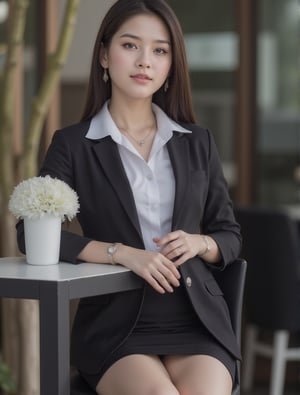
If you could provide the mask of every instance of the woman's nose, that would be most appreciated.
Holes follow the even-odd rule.
[[[150,68],[150,65],[145,62],[140,62],[139,64],[138,62],[138,67],[142,69],[143,68]]]
[[[138,66],[139,69],[149,69],[150,67],[150,65],[145,63],[139,63]]]
[[[149,55],[145,52],[147,51],[143,51],[140,55],[138,59],[137,60],[137,64],[138,68],[150,68],[150,64]]]

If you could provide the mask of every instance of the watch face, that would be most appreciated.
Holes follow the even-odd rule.
[[[109,246],[107,250],[109,254],[113,254],[115,252],[116,248],[116,246],[114,245],[110,245],[112,246]]]

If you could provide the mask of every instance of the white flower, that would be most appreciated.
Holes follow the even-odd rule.
[[[78,195],[69,185],[58,179],[52,178],[48,175],[44,177],[34,177],[23,181],[15,187],[9,202],[9,209],[15,217],[24,219],[27,218],[37,219],[42,217],[47,214],[60,217],[62,222],[66,219],[71,220],[79,210]]]

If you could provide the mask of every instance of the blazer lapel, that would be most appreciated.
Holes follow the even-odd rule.
[[[167,144],[168,149],[172,166],[174,171],[176,187],[175,188],[175,199],[173,215],[172,224],[172,230],[180,229],[180,216],[182,212],[185,202],[188,189],[190,173],[189,170],[189,156],[188,143],[183,133],[174,132],[174,136],[171,138]]]
[[[93,147],[96,155],[102,167],[114,189],[129,219],[133,224],[142,240],[142,234],[133,195],[126,173],[121,160],[116,144],[112,141],[109,136],[97,142]],[[172,230],[180,228],[180,218],[186,199],[186,193],[188,189],[190,173],[189,170],[189,156],[188,143],[183,133],[174,132],[174,136],[168,141],[167,146],[174,173],[176,186],[175,189],[175,198],[172,223]]]
[[[109,181],[112,185],[129,219],[133,224],[142,240],[142,234],[132,191],[124,168],[116,144],[112,141],[111,137],[107,137],[102,139],[95,144],[93,148],[100,163]]]

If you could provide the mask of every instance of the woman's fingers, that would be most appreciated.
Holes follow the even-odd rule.
[[[152,274],[152,278],[158,283],[158,287],[159,286],[164,290],[169,292],[173,292],[173,288],[170,284],[168,280],[158,271],[156,271],[156,272]]]
[[[171,260],[180,256],[187,252],[188,248],[185,244],[183,240],[178,239],[172,242],[171,242],[164,247],[161,252],[164,256]]]
[[[148,273],[144,278],[153,289],[162,294],[164,294],[166,291],[164,287],[162,287],[156,279]],[[168,291],[171,292],[173,291]]]
[[[178,270],[172,262],[168,262],[165,257],[161,256],[166,263],[154,264],[150,265],[143,270],[142,276],[154,289],[161,293],[165,293],[165,291],[169,292],[173,292],[173,287],[177,287],[180,286],[179,277],[180,279],[180,274]]]
[[[167,258],[175,263],[175,266],[179,266],[187,260],[193,257],[198,254],[199,248],[201,234],[190,234],[180,230],[169,233],[161,238],[154,238],[154,240],[158,246],[162,247],[161,253]]]
[[[130,254],[128,254],[125,264],[128,268],[134,271],[138,275],[143,278],[157,291],[161,293],[168,292],[173,292],[173,287],[177,287],[181,284],[179,282],[180,274],[178,269],[174,263],[160,253],[136,249],[130,249]]]
[[[155,238],[153,239],[159,247],[162,247],[161,253],[170,259],[172,259],[184,253],[186,242],[186,233],[180,230],[178,231],[172,232],[166,235],[160,239],[159,238]]]
[[[174,263],[169,260],[166,259],[166,263],[163,266],[161,270],[166,278],[170,281],[169,282],[176,286],[180,285],[179,284],[178,280],[179,280],[181,276],[179,271],[177,267],[174,264]]]

